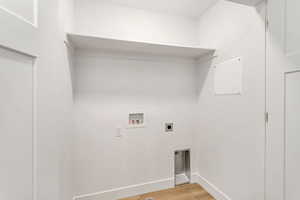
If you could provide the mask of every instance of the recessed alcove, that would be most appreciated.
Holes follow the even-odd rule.
[[[162,43],[105,38],[98,36],[92,36],[73,34],[67,34],[68,43],[73,49],[74,77],[74,127],[76,138],[75,146],[80,155],[76,164],[79,169],[74,180],[78,180],[83,195],[87,193],[86,187],[105,188],[110,184],[116,187],[138,183],[147,180],[159,180],[168,173],[173,179],[174,161],[174,152],[178,149],[187,149],[192,148],[195,120],[195,111],[197,103],[198,87],[197,82],[199,62],[211,60],[214,54],[214,50],[197,46],[183,45],[176,45],[168,43]],[[165,123],[171,122],[177,126],[166,134]],[[105,171],[99,171],[100,163],[98,158],[105,158],[106,162],[101,164],[101,168],[105,168]],[[100,175],[103,182],[96,181],[94,174]],[[175,179],[166,183],[174,187]],[[115,153],[106,156],[107,151]],[[87,161],[91,167],[84,167]],[[135,173],[126,173],[127,169]],[[117,176],[110,176],[114,172]],[[120,176],[124,182],[120,183]],[[122,166],[122,170],[117,169]]]

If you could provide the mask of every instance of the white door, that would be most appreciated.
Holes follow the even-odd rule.
[[[35,0],[0,0],[0,22],[1,26],[0,31],[0,199],[7,200],[31,200],[35,198],[35,166],[34,117],[34,76],[35,68],[34,64],[37,57],[37,35],[38,31],[36,17],[37,9]]]
[[[300,199],[299,182],[300,178],[300,87],[300,1],[298,0],[270,0],[268,3],[268,15],[269,21],[267,47],[267,109],[269,113],[269,121],[267,125],[267,132],[266,177],[266,200],[296,200]]]

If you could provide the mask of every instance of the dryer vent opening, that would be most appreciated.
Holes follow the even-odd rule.
[[[190,150],[177,150],[179,151],[175,151],[174,164],[175,170],[174,168],[175,174],[175,186],[183,184],[186,184],[191,182],[191,178],[190,159]]]

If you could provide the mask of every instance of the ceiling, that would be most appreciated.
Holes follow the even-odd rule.
[[[102,1],[114,3],[135,8],[149,10],[158,12],[162,12],[174,15],[181,15],[189,17],[198,17],[210,6],[218,0],[102,0]]]

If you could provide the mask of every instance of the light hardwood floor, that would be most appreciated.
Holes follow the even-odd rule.
[[[120,200],[144,200],[151,197],[155,200],[215,200],[212,196],[207,193],[200,185],[196,184],[188,184],[184,185],[178,186],[177,187],[165,190],[150,193],[133,197],[122,199]]]

